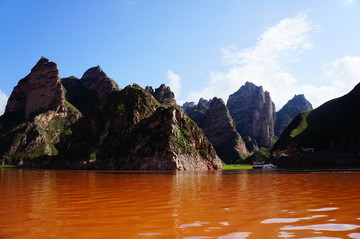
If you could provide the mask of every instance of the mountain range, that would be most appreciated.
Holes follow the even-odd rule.
[[[169,87],[163,84],[158,88],[154,89],[150,86],[143,88],[135,84],[127,86],[122,90],[99,66],[88,69],[80,79],[73,76],[60,78],[56,63],[42,57],[32,69],[29,74],[18,82],[9,98],[4,115],[0,116],[0,158],[5,163],[26,166],[73,169],[109,169],[132,170],[139,169],[198,170],[207,170],[220,169],[222,162],[229,164],[238,163],[262,147],[285,148],[289,143],[335,151],[358,150],[359,139],[357,130],[352,130],[358,119],[359,112],[353,109],[358,102],[356,88],[344,98],[335,99],[314,110],[304,95],[295,95],[280,111],[276,111],[269,92],[251,82],[247,82],[231,95],[225,104],[224,99],[216,98],[208,100],[200,99],[198,103],[187,102],[181,107],[176,104],[175,96]],[[342,124],[335,130],[329,130],[337,124]],[[344,126],[342,122],[348,122],[349,117],[353,120]]]

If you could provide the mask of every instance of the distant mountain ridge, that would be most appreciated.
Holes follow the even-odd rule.
[[[187,102],[182,105],[188,115],[202,128],[209,139],[214,145],[220,157],[225,163],[238,162],[248,155],[257,151],[260,146],[267,147],[271,147],[276,139],[274,129],[278,125],[285,128],[290,121],[299,113],[305,110],[312,109],[311,104],[306,100],[304,95],[298,95],[288,102],[279,113],[279,118],[276,117],[275,106],[271,99],[269,92],[264,91],[262,87],[257,86],[250,82],[248,82],[228,98],[227,104],[217,109],[210,110],[210,107],[217,98],[206,100],[201,98],[197,104],[193,102]],[[236,132],[238,136],[232,136],[226,133],[224,126],[229,124],[232,125],[232,130]],[[227,141],[222,143],[220,146],[215,137],[211,136],[217,134],[219,138],[227,136]],[[228,153],[237,147],[239,153]],[[205,121],[212,122],[208,127]],[[223,153],[226,148],[227,154]],[[218,101],[216,105],[220,105]],[[223,132],[221,136],[220,130]]]

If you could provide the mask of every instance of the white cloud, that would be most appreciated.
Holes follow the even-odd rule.
[[[266,29],[260,37],[254,47],[240,50],[233,46],[222,49],[223,58],[230,68],[226,73],[222,72],[211,72],[209,86],[204,89],[200,92],[194,92],[189,95],[190,100],[195,101],[200,97],[209,98],[216,96],[222,97],[226,101],[228,96],[238,90],[247,80],[257,85],[262,85],[264,89],[270,92],[273,100],[277,106],[285,104],[289,99],[293,97],[294,93],[289,90],[297,84],[297,80],[291,73],[287,71],[284,64],[293,61],[305,50],[310,49],[312,45],[309,39],[308,33],[317,27],[308,21],[308,16],[305,12],[292,18],[286,18],[279,22],[276,26]]]
[[[173,72],[174,71],[168,70],[166,76],[167,79],[169,79],[169,85],[171,89],[174,93],[176,98],[179,98],[181,94],[181,77]]]
[[[5,93],[0,90],[0,115],[4,115],[2,114],[4,113],[8,98]]]
[[[312,44],[309,39],[309,33],[319,27],[309,22],[307,14],[300,14],[293,18],[287,18],[281,21],[275,26],[268,29],[260,36],[254,47],[241,50],[237,50],[236,47],[232,46],[222,50],[223,57],[229,68],[226,72],[211,72],[209,85],[199,92],[191,92],[187,101],[196,101],[201,97],[209,99],[215,96],[221,97],[226,101],[229,95],[238,90],[247,80],[259,86],[263,86],[264,90],[269,91],[278,111],[289,100],[296,94],[305,94],[305,97],[316,107],[329,100],[340,96],[351,90],[360,80],[360,56],[348,56],[335,60],[324,67],[324,76],[318,76],[327,82],[324,86],[316,86],[310,83],[302,83],[286,68],[286,64],[295,60],[303,51],[311,48]]]
[[[307,14],[300,14],[293,18],[287,18],[281,21],[274,27],[268,29],[260,36],[256,45],[254,48],[249,48],[239,51],[233,46],[222,50],[224,59],[226,59],[229,64],[265,64],[268,66],[274,66],[278,69],[279,58],[283,56],[293,57],[303,50],[311,48],[312,45],[308,38],[307,33],[314,27],[311,23],[307,21]]]
[[[344,6],[352,6],[354,4],[355,0],[344,0],[343,3]]]
[[[324,68],[324,78],[329,81],[329,86],[333,88],[337,95],[332,98],[337,97],[347,93],[357,84],[360,82],[360,56],[346,56],[335,60]]]

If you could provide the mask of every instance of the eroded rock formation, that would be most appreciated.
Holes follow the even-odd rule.
[[[181,108],[175,105],[167,108],[162,105],[148,92],[133,84],[120,91],[114,91],[99,104],[86,116],[79,122],[73,134],[64,140],[61,147],[60,163],[62,167],[71,168],[106,169],[140,169],[201,170],[217,169],[221,168],[221,162],[212,146],[203,133],[192,120],[191,121]]]
[[[119,90],[117,83],[107,76],[105,72],[99,66],[88,69],[84,74],[81,79],[74,77],[69,77],[61,79],[61,82],[64,86],[66,90],[66,99],[75,106],[83,113],[87,113],[94,105],[103,99],[114,90]]]
[[[69,133],[71,124],[81,117],[81,114],[65,100],[65,91],[60,82],[59,73],[56,64],[43,57],[42,57],[32,69],[29,75],[22,79],[14,89],[9,99],[4,116],[0,116],[0,157],[10,161],[14,164],[26,164],[35,158],[54,155],[58,152],[55,144],[65,135]]]
[[[70,77],[60,80],[56,64],[42,57],[28,76],[21,80],[14,90],[10,98],[4,115],[0,117],[0,158],[12,164],[36,167],[82,169],[132,169],[141,170],[145,169],[194,170],[207,170],[220,169],[222,166],[215,150],[202,131],[186,114],[176,103],[174,96],[169,87],[162,85],[154,91],[149,88],[145,90],[135,84],[120,90],[115,82],[110,79],[99,67],[92,68],[85,72],[82,78]]]
[[[238,132],[237,132],[235,124],[223,100],[215,97],[211,101],[209,108],[205,113],[199,125],[203,130],[205,134],[216,150],[216,151],[219,156],[225,163],[229,164],[238,163],[239,160],[245,158],[249,153],[246,147],[244,142]]]
[[[19,81],[18,85],[14,88],[12,94],[11,94],[6,107],[5,114],[10,113],[19,113],[27,118],[50,109],[61,112],[64,105],[65,93],[61,84],[59,76],[59,72],[56,64],[43,57],[42,57],[31,70],[31,71],[26,77]]]
[[[237,129],[241,136],[246,137],[248,136],[256,140],[257,144],[261,147],[269,147],[273,142],[275,119],[275,106],[270,97],[269,92],[263,90],[261,86],[259,87],[247,81],[239,90],[230,96],[227,102],[227,106],[235,122]]]
[[[161,84],[160,87],[154,90],[153,89],[151,86],[148,86],[144,89],[148,92],[154,96],[157,101],[166,106],[170,106],[176,104],[175,95],[171,90],[170,87],[165,85],[166,84]]]

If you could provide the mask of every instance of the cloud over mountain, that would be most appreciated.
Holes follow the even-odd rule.
[[[290,99],[296,94],[304,94],[311,103],[316,107],[328,100],[343,95],[354,87],[360,80],[360,57],[356,56],[347,56],[335,60],[323,67],[324,75],[314,76],[326,81],[325,85],[321,86],[311,83],[303,83],[302,79],[298,79],[289,68],[289,63],[298,64],[302,64],[297,60],[303,52],[312,49],[313,45],[310,39],[310,33],[319,28],[319,26],[314,24],[309,21],[308,13],[301,13],[292,18],[286,18],[282,20],[274,26],[267,29],[262,33],[253,47],[238,50],[234,45],[221,50],[223,59],[228,68],[225,72],[223,71],[212,72],[207,87],[197,92],[190,92],[188,101],[196,101],[200,98],[211,98],[215,96],[221,97],[225,100],[231,94],[240,88],[247,81],[253,82],[254,84],[263,86],[265,90],[269,91],[278,110]]]
[[[168,69],[166,76],[166,77],[169,81],[169,86],[174,93],[175,95],[175,97],[180,97],[181,93],[181,80],[180,76],[174,73],[173,71],[169,70]]]

